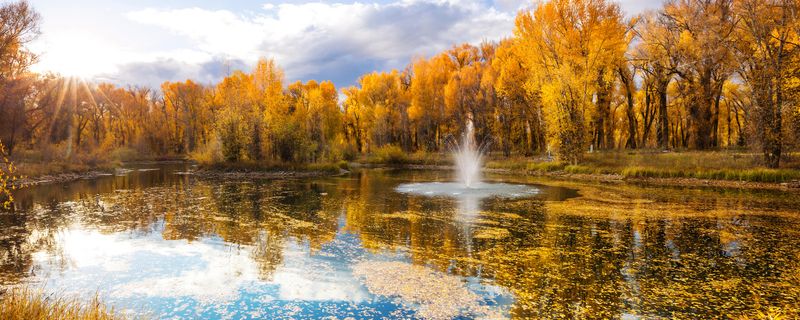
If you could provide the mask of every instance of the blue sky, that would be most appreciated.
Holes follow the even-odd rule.
[[[124,85],[158,86],[162,81],[180,81],[190,78],[207,84],[216,82],[233,69],[249,70],[259,57],[272,57],[285,69],[287,80],[333,80],[338,87],[352,85],[362,73],[404,67],[413,57],[428,56],[462,42],[478,43],[483,40],[497,40],[511,35],[515,13],[534,2],[515,0],[384,0],[372,2],[302,1],[278,1],[248,0],[230,1],[142,0],[136,1],[64,0],[31,0],[32,5],[43,15],[42,35],[31,48],[41,54],[40,62],[34,69],[41,72],[51,71]],[[630,14],[660,7],[661,1],[621,1],[623,9]]]

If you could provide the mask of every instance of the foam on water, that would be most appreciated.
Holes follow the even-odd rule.
[[[401,193],[429,196],[441,196],[459,198],[469,197],[470,198],[485,198],[494,197],[513,198],[528,197],[538,194],[538,189],[532,186],[501,183],[486,183],[482,182],[474,183],[469,187],[459,182],[431,182],[429,183],[411,183],[399,185],[395,190]]]

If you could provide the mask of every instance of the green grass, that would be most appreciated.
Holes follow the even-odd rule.
[[[90,301],[82,301],[76,298],[68,297],[63,297],[25,288],[16,288],[4,293],[0,298],[0,319],[17,320],[38,320],[61,319],[90,320],[101,320],[124,319],[121,315],[116,314],[113,309],[105,306],[96,296]]]
[[[559,172],[571,174],[616,174],[628,178],[694,178],[699,179],[779,183],[800,180],[800,163],[796,161],[797,155],[790,155],[785,158],[781,169],[766,169],[761,163],[761,154],[726,151],[714,151],[700,152],[696,151],[680,152],[640,151],[632,152],[609,151],[586,154],[583,162],[577,166],[553,161],[538,161],[527,158],[494,158],[486,163],[486,168],[544,173]]]
[[[700,170],[694,171],[657,168],[631,167],[622,170],[621,174],[626,177],[639,178],[692,178],[712,180],[722,180],[778,183],[787,182],[800,179],[800,170],[792,169],[770,169],[766,168],[744,169],[726,169]]]

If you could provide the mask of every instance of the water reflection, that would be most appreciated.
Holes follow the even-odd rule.
[[[797,209],[800,199],[789,194],[769,192],[740,193],[725,191],[543,182],[536,197],[486,198],[466,207],[456,199],[397,193],[396,186],[421,181],[446,181],[451,178],[442,172],[368,170],[334,178],[275,181],[211,181],[172,173],[183,170],[179,165],[90,181],[81,181],[66,188],[47,186],[20,192],[15,212],[0,213],[0,226],[5,230],[0,239],[0,278],[4,284],[33,283],[54,291],[89,295],[97,292],[119,309],[165,317],[246,318],[305,317],[405,318],[500,317],[540,318],[565,317],[721,317],[754,316],[773,307],[792,317],[800,302],[800,220]],[[464,219],[464,211],[475,213]]]

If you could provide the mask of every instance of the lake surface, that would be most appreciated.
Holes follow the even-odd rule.
[[[0,286],[26,285],[63,295],[98,296],[123,313],[168,319],[177,318],[427,318],[431,319],[512,318],[715,318],[777,314],[795,316],[800,308],[800,196],[787,192],[644,187],[620,184],[582,183],[491,175],[488,180],[537,187],[538,193],[515,198],[454,198],[397,192],[401,184],[452,180],[450,172],[370,169],[335,177],[282,180],[210,180],[179,174],[188,168],[185,164],[137,166],[129,173],[60,185],[40,186],[19,191],[14,212],[0,212]]]

